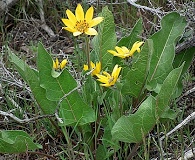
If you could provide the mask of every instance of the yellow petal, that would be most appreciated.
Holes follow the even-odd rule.
[[[79,20],[83,21],[84,19],[84,12],[82,7],[81,4],[78,4],[75,12],[76,17],[77,21],[81,21]]]
[[[56,63],[53,61],[53,68],[56,69],[57,69]]]
[[[101,78],[98,77],[100,79],[96,79],[99,81],[103,83],[108,83],[108,78],[104,76],[105,77],[99,77]],[[97,76],[97,74],[95,75]],[[102,76],[102,75],[101,74],[101,76]]]
[[[113,76],[111,77],[115,77],[118,78],[118,76],[121,70],[121,67],[118,68],[118,64],[117,66],[116,64],[113,70],[111,75]]]
[[[95,65],[92,61],[93,64],[91,64],[91,67],[94,68],[93,73],[92,71],[92,76],[93,76],[100,73],[101,69],[101,62],[96,62],[96,63]]]
[[[82,32],[76,31],[74,32],[73,33],[74,36],[80,36],[78,35],[82,34]]]
[[[101,71],[101,62],[96,62],[96,67],[99,72]]]
[[[68,27],[62,27],[62,29],[64,29],[70,32],[76,32],[76,30]]]
[[[140,52],[140,46],[145,42],[140,42],[138,41],[134,43],[130,51],[130,55],[132,56],[135,52],[135,51]]]
[[[90,35],[97,35],[98,34],[96,30],[93,28],[88,28],[85,32],[85,34]]]
[[[69,20],[74,24],[75,24],[77,20],[74,14],[68,9],[67,8],[66,13],[67,15]]]
[[[119,54],[123,55],[124,53],[122,49],[120,47],[116,46],[115,48],[118,53]]]
[[[97,25],[98,24],[102,22],[103,18],[104,17],[97,17],[93,19],[89,22],[87,23],[89,23],[89,27],[92,27]]]
[[[103,74],[106,75],[106,76],[109,80],[111,77],[111,75],[105,71],[103,71]]]
[[[74,29],[74,24],[68,19],[62,19],[62,22],[69,28]]]
[[[90,64],[92,69],[96,68],[95,67],[95,65],[91,60]]]
[[[87,11],[85,16],[85,20],[88,22],[90,22],[92,20],[94,11],[94,8],[91,6]]]
[[[57,58],[56,59],[56,63],[55,61],[56,67],[57,70],[59,67],[59,62]]]
[[[115,56],[116,54],[117,56],[117,52],[112,50],[109,50],[107,51]]]
[[[129,49],[127,47],[123,46],[121,47],[124,53],[128,53],[129,51]]]
[[[88,70],[88,65],[84,65],[83,70],[86,71]]]
[[[64,59],[60,64],[60,69],[62,69],[66,66],[67,62],[67,59]]]
[[[109,87],[112,86],[108,83],[104,84],[100,84],[100,85],[105,87]]]
[[[100,74],[96,74],[96,75],[101,81],[105,81],[105,82],[109,79],[105,76]]]

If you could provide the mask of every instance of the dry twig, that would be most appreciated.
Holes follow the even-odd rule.
[[[191,121],[195,119],[195,112],[192,113],[185,119],[173,129],[165,135],[160,138],[160,146],[162,151],[163,151],[162,142],[162,141],[176,131],[187,124]]]
[[[50,27],[46,24],[45,19],[43,8],[43,4],[42,0],[38,0],[39,6],[40,15],[41,23],[41,28],[42,28],[47,32],[50,37],[55,37],[56,36]]]
[[[150,11],[152,13],[156,15],[161,19],[162,19],[162,16],[160,16],[166,14],[160,10],[162,8],[155,8],[157,9],[153,8],[152,8],[145,6],[140,5],[131,0],[127,0],[128,3],[129,1],[129,3],[137,8],[144,10]]]
[[[16,121],[16,122],[21,123],[27,123],[32,122],[39,119],[45,118],[54,117],[54,115],[43,115],[31,118],[21,119],[17,117],[11,113],[5,112],[0,110],[0,115],[7,117],[9,117]],[[4,120],[3,123],[5,123]]]

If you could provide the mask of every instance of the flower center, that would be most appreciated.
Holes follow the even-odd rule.
[[[83,33],[89,28],[89,24],[85,21],[87,20],[80,21],[82,20],[78,21],[77,20],[75,27],[78,31]]]

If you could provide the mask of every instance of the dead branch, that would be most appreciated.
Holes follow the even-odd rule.
[[[6,120],[8,116],[9,117],[19,123],[26,123],[33,122],[40,119],[45,118],[54,117],[54,115],[42,115],[35,117],[31,118],[21,119],[15,116],[14,114],[6,112],[0,110],[0,115],[5,116],[5,118]],[[5,123],[5,121],[2,122]]]
[[[163,151],[162,142],[162,141],[176,131],[187,124],[191,121],[195,119],[195,112],[192,113],[185,119],[173,129],[169,132],[160,138],[160,146],[162,151]]]
[[[195,148],[193,148],[189,150],[184,153],[184,156],[179,158],[178,160],[190,160],[190,159],[195,157]]]
[[[43,8],[43,4],[42,0],[38,0],[39,5],[39,9],[40,13],[38,14],[40,14],[41,24],[41,28],[42,28],[47,32],[50,37],[55,37],[56,36],[50,27],[46,24],[45,19]]]
[[[144,10],[150,11],[152,13],[156,15],[161,19],[162,19],[162,16],[160,16],[165,14],[166,13],[160,10],[162,8],[152,8],[145,6],[140,5],[136,3],[132,0],[127,0],[128,3],[129,1],[129,3],[137,8]]]
[[[191,121],[195,119],[195,112],[192,113],[185,119],[172,130],[165,135],[160,138],[161,142],[165,137],[167,137],[176,131],[180,128],[187,124]]]
[[[191,38],[192,39],[187,40],[182,43],[178,44],[176,47],[176,52],[175,50],[176,54],[177,54],[184,50],[185,50],[191,47],[195,47],[195,36]]]
[[[10,7],[15,4],[18,0],[0,0],[0,13],[3,11],[5,11]]]

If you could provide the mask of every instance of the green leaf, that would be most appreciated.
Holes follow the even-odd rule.
[[[122,47],[120,46],[125,46],[130,49],[132,46],[136,41],[140,41],[140,38],[137,36],[141,34],[143,30],[142,25],[142,19],[139,19],[133,28],[130,34],[126,37],[121,38],[117,44],[117,46]]]
[[[63,119],[64,123],[63,125],[73,125],[77,124],[81,125],[95,121],[95,114],[92,108],[87,105],[83,100],[79,94],[77,90],[72,91],[77,87],[77,83],[76,81],[66,69],[64,69],[58,77],[54,78],[52,75],[52,59],[50,55],[44,48],[42,44],[38,44],[38,63],[39,75],[41,83],[41,87],[43,87],[46,91],[46,96],[49,100],[54,101],[60,101],[60,100],[64,95],[65,97],[61,103],[60,108],[60,115]]]
[[[185,62],[182,73],[181,75],[185,74],[190,66],[195,54],[195,47],[190,47],[192,48],[189,48],[177,54],[176,55],[173,63],[173,67],[176,68],[180,66],[183,62]],[[175,95],[175,97],[179,97],[182,93],[183,89],[183,77],[181,77],[179,81],[179,83],[177,87],[177,91]]]
[[[113,127],[111,132],[114,139],[125,142],[132,143],[137,143],[141,141],[143,136],[145,136],[153,127],[156,123],[157,121],[166,110],[170,102],[172,96],[174,92],[181,74],[183,68],[183,64],[182,66],[171,71],[164,81],[162,85],[161,89],[159,93],[156,97],[150,96],[139,106],[138,110],[133,114],[128,115],[130,116],[124,116],[120,117]]]
[[[192,48],[188,48],[188,49],[181,52],[176,55],[173,63],[173,67],[176,68],[180,66],[181,66],[182,63],[185,62],[182,73],[183,74],[188,70],[189,66],[190,66],[195,54],[195,47],[190,47]]]
[[[36,76],[36,74],[31,68],[27,67],[26,70],[26,76],[28,80],[28,83],[36,100],[38,104],[42,110],[44,114],[54,114],[54,113],[56,109],[57,103],[56,101],[52,101],[50,100],[46,97],[46,93],[45,89],[40,86],[40,80],[38,76]],[[38,75],[38,72],[37,73]]]
[[[182,34],[184,29],[186,25],[186,22],[183,17],[180,17],[179,13],[173,12],[169,14],[165,16],[164,16],[161,22],[161,26],[162,26],[161,30],[154,34],[150,39],[154,40],[153,41],[154,48],[154,52],[151,59],[150,70],[150,72],[148,78],[148,84],[149,84],[151,88],[155,88],[158,82],[162,84],[164,80],[173,68],[172,65],[174,59],[175,53],[175,42],[178,37]]]
[[[25,152],[29,150],[41,149],[43,147],[40,144],[34,143],[30,135],[29,136],[26,132],[18,130],[4,130],[0,131],[0,153],[20,153]]]
[[[96,152],[96,160],[105,160],[106,158],[106,153],[107,149],[103,146],[105,145],[99,144]]]
[[[25,71],[24,71],[27,65],[24,61],[19,58],[9,49],[8,55],[9,53],[9,59],[11,63],[13,63],[20,75],[24,80],[26,83],[27,81],[25,74]]]
[[[163,84],[159,93],[156,97],[157,110],[157,114],[160,118],[161,115],[165,110],[168,106],[170,102],[172,96],[176,90],[177,85],[181,75],[183,69],[184,63],[180,66],[181,67],[175,69],[171,71],[163,83]]]
[[[112,61],[113,55],[107,52],[107,50],[113,49],[115,46],[117,41],[115,29],[115,25],[113,15],[109,10],[108,7],[104,7],[102,11],[103,12],[98,15],[103,17],[105,17],[104,18],[103,22],[100,23],[98,27],[98,35],[94,37],[92,41],[92,45],[96,55],[98,55],[99,59],[102,63],[102,68],[105,68],[110,65]]]
[[[10,60],[15,66],[17,70],[29,86],[37,102],[44,113],[45,114],[53,114],[55,111],[57,103],[49,100],[46,97],[46,91],[41,87],[40,86],[40,81],[38,76],[38,72],[36,70],[32,69],[22,60],[18,58],[15,54],[10,52],[9,54],[10,58]]]
[[[141,52],[142,53],[138,53],[136,58],[136,62],[134,63],[133,64],[130,70],[124,78],[125,80],[125,82],[122,89],[122,93],[127,94],[129,94],[134,97],[138,97],[141,93],[141,92],[144,88],[144,87],[148,73],[150,65],[150,60],[152,53],[153,49],[153,45],[152,40],[147,40],[149,41],[146,41]]]
[[[175,111],[175,110],[169,108],[171,107],[167,107],[161,116],[161,119],[166,119],[175,120],[177,117],[180,110],[179,109]]]
[[[122,116],[115,124],[111,131],[113,138],[114,139],[125,142],[134,143],[140,142],[143,139],[141,138],[150,131],[156,123],[155,112],[155,101],[154,97],[150,96],[141,104],[141,105],[135,114],[130,114],[127,118],[126,116]]]

